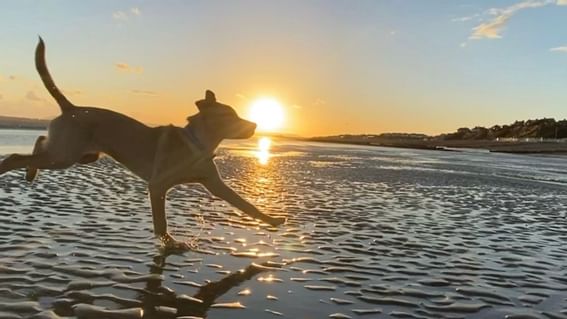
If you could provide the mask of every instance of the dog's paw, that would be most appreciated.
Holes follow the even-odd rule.
[[[26,170],[26,172],[25,177],[26,181],[30,182],[30,183],[34,181],[38,174],[38,169],[34,168],[29,168],[29,166]]]
[[[172,252],[182,252],[192,250],[195,248],[189,243],[182,241],[175,240],[165,244],[165,249]]]
[[[283,224],[287,221],[287,219],[283,217],[275,217],[270,219],[269,224],[274,227],[276,227]]]
[[[180,241],[175,239],[174,237],[167,233],[167,234],[163,235],[159,238],[162,243],[164,248],[168,251],[184,251],[191,250],[194,248],[192,244],[184,241]]]

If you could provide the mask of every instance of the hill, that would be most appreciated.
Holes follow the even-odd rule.
[[[0,116],[0,129],[39,129],[43,130],[47,129],[48,124],[49,120],[36,119],[32,119],[16,117]]]
[[[557,139],[567,138],[567,120],[556,121],[554,118],[539,119],[523,121],[517,121],[508,125],[495,125],[489,128],[482,127],[478,126],[471,129],[467,128],[459,128],[456,132],[447,134],[440,135],[439,138],[446,140],[491,140],[505,138],[515,138],[519,139],[526,138]]]
[[[525,121],[517,121],[508,125],[495,125],[489,128],[477,126],[471,129],[467,128],[460,128],[455,132],[432,136],[421,134],[401,133],[367,134],[354,135],[350,134],[308,138],[311,141],[394,147],[436,150],[460,150],[468,148],[481,149],[493,152],[522,153],[540,153],[567,154],[567,120],[558,121],[545,118]]]

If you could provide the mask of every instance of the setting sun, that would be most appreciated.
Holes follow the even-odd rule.
[[[283,124],[284,120],[284,113],[283,108],[280,102],[273,98],[261,98],[256,100],[250,105],[249,112],[249,119],[257,124],[259,131],[274,131],[281,128]]]

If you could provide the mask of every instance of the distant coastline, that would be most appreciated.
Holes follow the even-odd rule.
[[[422,140],[418,141],[414,140],[398,139],[377,139],[373,141],[369,141],[353,139],[346,140],[329,137],[317,137],[300,139],[305,141],[344,144],[401,148],[431,150],[436,151],[469,151],[474,150],[499,153],[528,154],[544,154],[567,155],[567,140],[543,140],[539,141],[527,140],[473,140],[475,141],[459,140],[446,141],[438,140]]]
[[[39,119],[33,119],[17,117],[0,116],[0,129],[15,129],[38,130],[46,130],[49,124],[49,120]]]
[[[479,127],[471,128],[459,128],[456,132],[443,134],[435,136],[430,136],[423,134],[398,133],[372,134],[362,134],[356,135],[350,134],[316,137],[303,139],[309,141],[360,145],[390,147],[420,149],[443,151],[461,151],[473,149],[490,152],[525,154],[546,154],[567,155],[567,120],[556,121],[555,119],[546,118],[534,120],[519,121],[506,125],[495,125],[489,128]]]
[[[478,127],[472,129],[462,128],[453,133],[443,134],[436,136],[429,136],[424,134],[404,133],[362,134],[348,134],[329,136],[310,137],[306,138],[279,134],[269,134],[271,136],[303,141],[358,145],[418,149],[441,151],[458,151],[475,150],[491,152],[522,154],[544,154],[567,155],[567,121],[556,121],[552,119],[517,121],[510,125],[500,126],[496,125],[489,129]],[[3,116],[0,116],[0,129],[46,130],[50,120]]]

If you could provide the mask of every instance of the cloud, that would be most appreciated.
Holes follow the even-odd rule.
[[[128,14],[122,11],[115,11],[117,12],[113,12],[112,15],[113,19],[117,20],[121,20],[124,21],[128,19]]]
[[[465,22],[473,19],[473,17],[471,16],[465,16],[467,17],[463,17],[455,18],[451,19],[452,22]]]
[[[115,63],[114,65],[116,70],[119,72],[126,73],[132,73],[139,74],[143,73],[143,68],[138,66],[130,66],[129,64],[125,63]]]
[[[469,37],[472,39],[483,39],[481,38],[496,39],[501,38],[500,34],[505,25],[510,18],[510,16],[502,15],[497,17],[493,20],[489,22],[481,24],[473,29],[473,34]]]
[[[322,106],[327,104],[327,101],[321,98],[317,98],[314,102],[313,105],[316,106]]]
[[[451,19],[452,22],[466,22],[474,19],[480,17],[480,14],[475,14],[473,15],[467,16],[455,18]]]
[[[126,11],[116,11],[112,13],[112,18],[115,20],[122,21],[126,21],[132,16],[141,16],[141,10],[137,7],[133,7]]]
[[[83,95],[84,92],[80,90],[62,90],[64,94],[70,96],[74,96]]]
[[[496,39],[503,38],[501,34],[506,25],[515,14],[522,10],[541,7],[553,4],[561,5],[562,2],[567,2],[567,0],[527,0],[502,8],[491,8],[486,13],[484,13],[494,17],[488,21],[480,24],[472,29],[472,33],[469,38],[472,39]]]
[[[126,71],[130,69],[130,66],[128,64],[124,63],[115,63],[115,67],[119,70],[126,70]]]
[[[567,0],[557,0],[557,5],[562,6],[567,6]]]
[[[567,53],[567,46],[559,46],[561,47],[550,48],[549,51],[554,52],[556,52]]]
[[[140,90],[134,89],[129,92],[136,95],[153,96],[158,96],[158,93],[153,91],[144,90]]]
[[[44,101],[44,99],[36,95],[36,93],[32,91],[28,91],[28,92],[25,97],[27,99],[31,101],[36,102]]]

